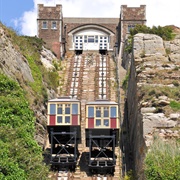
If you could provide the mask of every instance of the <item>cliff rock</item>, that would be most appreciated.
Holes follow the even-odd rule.
[[[128,86],[126,96],[124,118],[125,128],[127,128],[129,138],[129,142],[126,141],[126,147],[127,163],[126,167],[132,166],[136,173],[138,180],[144,180],[143,167],[143,163],[147,149],[153,142],[154,135],[158,135],[161,139],[172,138],[180,138],[180,130],[179,126],[180,122],[180,111],[172,108],[171,103],[174,102],[180,102],[180,64],[180,34],[176,35],[175,39],[171,41],[165,41],[160,37],[156,35],[139,33],[134,36],[133,52],[130,54],[124,53],[122,61],[122,64],[129,74]],[[129,161],[133,156],[133,162]]]
[[[3,72],[10,77],[16,80],[20,80],[32,82],[34,81],[32,75],[32,74],[27,61],[16,49],[13,45],[12,43],[5,33],[4,29],[1,26],[0,29],[0,67]]]

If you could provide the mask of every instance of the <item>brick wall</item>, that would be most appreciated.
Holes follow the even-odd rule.
[[[63,20],[65,26],[66,23],[66,40],[67,42],[66,47],[67,51],[69,48],[72,48],[72,43],[71,45],[72,39],[72,37],[67,35],[73,30],[77,28],[82,27],[86,25],[92,25],[92,28],[95,24],[96,28],[99,26],[99,30],[101,30],[101,28],[104,28],[112,32],[113,36],[111,36],[111,40],[110,45],[112,49],[116,41],[117,34],[116,27],[117,27],[119,22],[119,18],[66,18],[66,16]]]
[[[72,47],[72,34],[70,34],[71,31],[81,29],[89,24],[89,27],[94,27],[97,29],[107,32],[109,32],[110,36],[110,48],[113,49],[116,42],[120,45],[120,41],[124,41],[129,33],[128,32],[128,25],[145,24],[146,22],[146,6],[142,5],[139,7],[127,7],[127,5],[121,5],[121,13],[120,18],[66,18],[62,17],[62,5],[57,5],[54,7],[46,7],[42,4],[38,4],[38,17],[37,21],[38,25],[38,37],[43,39],[46,43],[48,48],[54,51],[57,56],[60,57],[64,51],[64,45],[62,40],[65,36],[66,40],[66,52]],[[51,25],[54,20],[57,24],[57,29],[51,29]],[[47,22],[48,28],[46,29],[42,29],[43,20]],[[66,33],[63,31],[66,24]]]
[[[127,7],[127,5],[122,5],[121,8],[121,15],[120,19],[121,25],[121,39],[124,41],[126,38],[128,34],[128,25],[145,24],[146,22],[146,6],[144,5],[139,6],[141,7]]]
[[[61,45],[62,27],[62,14],[61,16],[62,10],[62,6],[60,5],[56,5],[56,7],[49,7],[42,5],[44,4],[39,4],[38,7],[38,17],[37,21],[38,25],[38,37],[43,39],[46,43],[47,47],[51,49],[56,54],[59,59],[60,57],[61,51],[60,53]],[[47,28],[45,29],[43,29],[43,22],[46,21],[47,23]],[[52,22],[56,22],[56,29],[52,29]]]

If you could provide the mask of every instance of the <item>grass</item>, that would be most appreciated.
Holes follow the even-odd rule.
[[[180,145],[179,141],[175,140],[162,141],[162,139],[155,137],[154,142],[146,156],[145,161],[145,170],[146,178],[149,180],[163,179],[164,180],[171,180],[178,179],[180,176],[180,151],[179,152]]]
[[[47,70],[43,65],[40,58],[40,53],[42,49],[42,48],[45,44],[42,39],[40,39],[36,37],[20,36],[12,29],[6,28],[6,27],[2,25],[6,35],[10,40],[13,44],[14,48],[19,52],[27,59],[34,81],[35,82],[23,82],[23,80],[22,79],[18,79],[20,85],[26,89],[28,101],[32,104],[33,103],[37,104],[39,102],[46,101],[47,99],[47,93],[46,91],[47,87],[56,91],[58,86],[59,86],[59,77],[58,70],[61,70],[61,64],[54,61],[53,62],[54,66],[55,64],[55,69],[50,71]],[[24,83],[26,83],[26,88]],[[21,78],[23,77],[18,77]]]
[[[160,110],[158,112],[162,111],[163,112],[167,115],[172,114],[170,113],[176,112],[180,110],[180,86],[176,87],[170,87],[166,86],[158,87],[158,86],[156,87],[148,85],[144,86],[142,86],[139,90],[139,99],[143,99],[144,102],[149,102],[149,104],[150,104]],[[169,97],[170,104],[162,107],[159,104],[159,96],[167,96],[168,99]]]
[[[170,103],[170,107],[174,110],[178,110],[176,111],[180,110],[180,102],[172,101]]]

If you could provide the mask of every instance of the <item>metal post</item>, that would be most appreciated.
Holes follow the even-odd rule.
[[[53,139],[53,127],[50,131],[51,141],[51,162],[52,160],[52,155],[54,146]]]
[[[91,151],[92,151],[91,147],[92,143],[91,145],[91,140],[92,136],[91,138],[91,132],[89,132],[89,166],[91,163]]]
[[[77,146],[76,141],[76,134],[77,136],[76,132],[77,132],[75,129],[74,134],[74,139],[75,137],[74,142],[75,145],[74,150],[74,155],[75,155],[74,160],[76,163],[77,157],[77,148],[76,150]]]
[[[103,62],[104,58],[102,54],[102,92],[101,96],[103,100],[104,92],[103,91],[104,83],[103,80],[104,82],[103,78],[103,74],[104,76],[103,71]]]

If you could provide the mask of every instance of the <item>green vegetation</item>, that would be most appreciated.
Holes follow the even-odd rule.
[[[125,47],[125,52],[130,53],[132,52],[132,46],[133,36],[128,36],[128,37]]]
[[[155,98],[158,98],[160,96],[164,96],[164,95],[171,99],[173,99],[177,101],[179,101],[180,99],[180,86],[172,88],[172,87],[165,86],[161,87],[155,87],[147,85],[148,86],[145,86],[141,87],[141,91],[143,98],[145,101],[152,100]]]
[[[14,179],[23,180],[46,179],[48,173],[48,169],[43,162],[42,151],[34,139],[35,128],[34,123],[35,125],[35,120],[33,112],[29,108],[29,104],[26,99],[24,91],[20,87],[17,83],[12,80],[1,74],[0,75],[0,125],[1,123],[0,130],[0,158],[0,179],[6,180],[10,180]]]
[[[52,88],[56,91],[59,84],[59,77],[56,67],[54,70],[48,71],[42,64],[40,58],[40,53],[42,49],[42,47],[45,43],[40,39],[36,37],[20,36],[17,35],[16,32],[3,26],[5,30],[6,36],[10,38],[15,47],[28,61],[32,74],[34,81],[34,82],[29,83],[28,81],[27,84],[31,89],[32,90],[27,90],[27,96],[28,100],[31,104],[33,103],[37,103],[43,101],[43,102],[47,101],[47,94],[45,85],[45,83],[47,87]],[[32,99],[32,95],[33,93],[33,97]]]
[[[180,152],[179,150],[180,146],[180,142],[173,140],[165,142],[160,139],[156,139],[151,147],[150,151],[147,154],[145,160],[145,173],[147,180],[174,180],[179,179],[180,175]]]
[[[172,28],[168,26],[163,27],[159,26],[158,27],[154,26],[152,28],[148,27],[145,25],[136,25],[135,28],[130,29],[130,35],[133,36],[138,33],[153,34],[155,34],[159,36],[164,40],[168,40],[167,41],[171,40],[175,37],[175,33],[174,35]]]
[[[175,110],[180,110],[180,102],[172,101],[170,103],[170,107]]]
[[[122,82],[122,87],[124,91],[126,91],[128,86],[129,74],[129,72],[128,72],[125,77],[123,81]]]
[[[131,170],[129,171],[128,171],[124,178],[124,180],[134,180],[133,173],[133,171]]]

